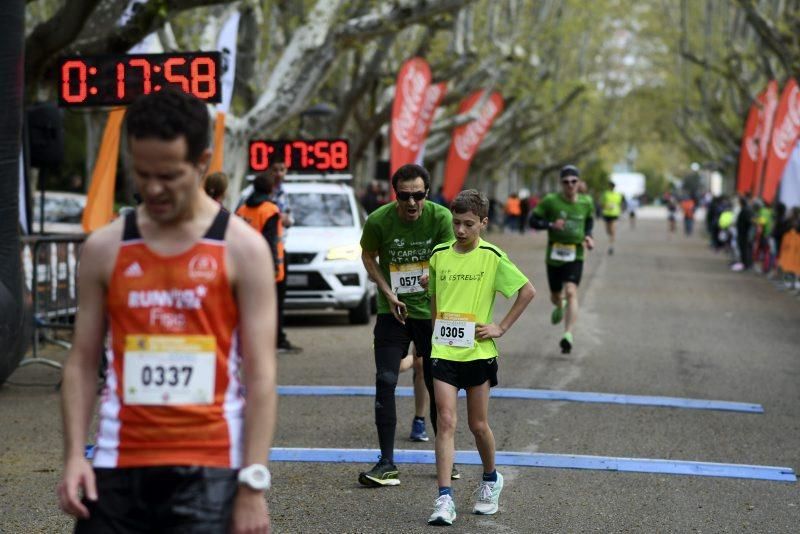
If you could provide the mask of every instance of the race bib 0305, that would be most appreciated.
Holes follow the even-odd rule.
[[[475,343],[475,316],[471,314],[465,314],[445,312],[438,312],[434,324],[433,343],[441,345],[472,348]]]
[[[428,274],[428,262],[416,262],[405,264],[390,264],[389,268],[390,272],[390,279],[392,291],[397,294],[403,294],[424,292],[426,290],[420,285],[420,281],[423,276]]]
[[[566,262],[576,261],[577,248],[575,244],[552,243],[550,258],[554,260]]]
[[[163,405],[212,404],[214,399],[216,360],[216,341],[213,336],[191,335],[187,336],[171,335],[126,335],[123,372],[124,402],[130,405]]]

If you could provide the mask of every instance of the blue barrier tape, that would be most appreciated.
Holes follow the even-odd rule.
[[[604,457],[598,456],[510,452],[497,451],[496,456],[496,464],[502,466],[537,467],[598,470],[712,477],[753,479],[786,482],[797,482],[796,474],[790,467],[780,467],[673,460]],[[309,448],[272,448],[269,460],[277,462],[302,462],[365,463],[370,464],[376,461],[381,451],[374,449],[331,449]],[[394,463],[435,464],[435,452],[428,450],[394,450]],[[481,459],[476,451],[456,451],[455,462],[464,465],[481,465]]]
[[[726,401],[668,397],[632,395],[533,389],[505,388],[493,388],[490,395],[494,398],[523,399],[616,404],[708,410],[716,410],[753,413],[764,413],[763,407],[759,404]],[[278,386],[278,394],[286,396],[375,396],[375,388],[371,386]],[[400,397],[413,397],[412,387],[396,387],[396,395]],[[461,390],[458,395],[462,397],[466,394]]]
[[[796,482],[796,474],[791,468],[781,467],[674,460],[624,458],[579,455],[509,452],[497,451],[495,464],[503,466],[534,467],[596,470],[713,477],[753,479],[786,482]],[[272,448],[269,460],[276,462],[369,463],[375,462],[380,452],[376,449],[331,449],[309,448]],[[435,452],[428,450],[395,450],[393,462],[412,464],[435,464]],[[481,465],[481,459],[476,451],[456,451],[455,463],[466,465]],[[94,446],[86,445],[86,458],[91,459],[94,453]]]

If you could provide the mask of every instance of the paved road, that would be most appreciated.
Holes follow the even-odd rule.
[[[800,301],[755,275],[728,272],[725,259],[710,252],[701,239],[666,234],[664,218],[656,210],[633,231],[622,225],[615,256],[604,255],[606,240],[598,228],[598,250],[590,255],[581,289],[583,307],[576,334],[576,350],[567,357],[556,348],[560,330],[549,325],[550,308],[543,262],[544,235],[490,235],[533,280],[539,295],[515,327],[501,341],[500,386],[741,401],[763,404],[764,414],[529,400],[494,399],[489,410],[499,450],[785,466],[800,470]],[[463,466],[464,478],[453,483],[459,515],[452,532],[797,532],[800,521],[800,489],[797,484],[754,480],[540,468],[501,468],[506,478],[499,516],[488,518],[469,514],[480,467]],[[368,464],[272,463],[275,488],[269,499],[276,532],[430,532],[425,522],[436,493],[433,465],[401,465],[402,486],[375,490],[359,487],[356,474]],[[58,399],[50,388],[7,385],[0,390],[0,532],[67,532],[71,523],[57,512],[53,492],[60,466]],[[281,356],[280,384],[373,385],[371,326],[350,327],[340,315],[294,316],[289,336],[307,350],[299,355]],[[371,399],[365,397],[283,397],[276,447],[376,448]],[[413,409],[411,399],[399,399],[398,448],[432,450],[432,444],[412,444],[405,440]],[[58,372],[41,367],[20,369],[11,379],[16,383],[56,381]],[[473,449],[462,405],[456,448]],[[507,311],[509,303],[499,298],[497,314]],[[411,376],[405,375],[400,385],[410,386]]]

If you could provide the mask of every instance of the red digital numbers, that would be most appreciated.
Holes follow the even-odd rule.
[[[320,172],[343,171],[349,168],[349,146],[346,140],[337,139],[327,140],[251,141],[249,151],[250,169],[255,172],[261,172],[267,169],[274,158],[280,158],[288,170],[296,172]]]
[[[160,91],[169,86],[173,86],[206,102],[219,102],[221,98],[219,82],[221,55],[216,52],[192,52],[175,54],[140,54],[128,56],[90,56],[62,59],[59,66],[60,82],[59,87],[60,105],[93,105],[102,106],[127,104],[140,95]]]
[[[216,74],[216,66],[212,58],[200,57],[193,60],[190,67],[191,83],[191,93],[195,96],[201,99],[208,99],[214,97],[217,91]],[[200,66],[204,67],[205,72],[201,72]]]
[[[70,60],[63,63],[61,70],[61,77],[62,81],[61,88],[61,93],[62,99],[66,102],[74,104],[81,103],[86,100],[87,94],[87,66],[83,61],[77,60]],[[78,88],[77,92],[73,92],[71,82],[77,74],[78,81]]]

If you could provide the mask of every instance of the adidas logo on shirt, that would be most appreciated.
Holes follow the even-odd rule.
[[[134,262],[127,267],[124,272],[124,277],[139,277],[144,274],[142,269],[138,262]]]

